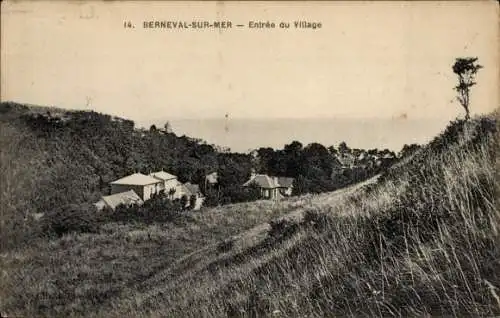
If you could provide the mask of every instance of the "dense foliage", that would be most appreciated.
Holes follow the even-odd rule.
[[[285,145],[283,150],[274,150],[270,148],[260,148],[253,153],[254,165],[259,173],[263,173],[271,175],[292,177],[295,179],[294,186],[294,194],[313,193],[318,193],[335,190],[371,177],[383,171],[396,162],[398,158],[395,153],[387,149],[382,150],[374,149],[366,150],[354,148],[350,149],[344,141],[336,149],[333,145],[327,148],[319,143],[314,143],[304,146],[299,141],[293,141],[292,143]],[[401,155],[406,157],[410,151],[420,147],[414,144],[403,148]]]

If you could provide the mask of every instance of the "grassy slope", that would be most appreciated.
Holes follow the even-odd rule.
[[[500,302],[498,298],[500,254],[499,234],[500,216],[496,200],[498,187],[498,141],[494,132],[496,123],[486,117],[465,125],[457,123],[427,147],[393,169],[376,184],[363,189],[353,188],[336,193],[302,197],[275,205],[269,202],[234,205],[192,214],[193,219],[186,223],[150,226],[109,224],[98,234],[70,235],[51,242],[34,242],[33,248],[1,255],[1,267],[6,269],[2,277],[3,292],[1,308],[10,314],[38,315],[135,316],[147,313],[153,316],[259,316],[272,314],[290,316],[354,315],[358,316],[448,314],[477,316],[500,314]],[[265,223],[281,215],[287,215],[288,222],[278,231],[267,233],[269,226]],[[233,243],[220,244],[224,239]]]
[[[106,225],[96,234],[71,234],[49,242],[43,239],[33,241],[30,248],[0,254],[0,266],[4,271],[1,277],[0,300],[0,311],[26,316],[84,315],[100,306],[107,308],[115,299],[156,273],[164,271],[175,263],[183,264],[204,250],[213,251],[223,241],[260,225],[264,225],[264,235],[269,221],[281,215],[298,210],[311,203],[313,196],[304,196],[276,203],[269,201],[262,201],[229,205],[198,211],[188,211],[177,224],[171,223],[153,225],[112,223]]]

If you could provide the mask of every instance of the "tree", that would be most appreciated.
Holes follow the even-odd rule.
[[[331,154],[336,156],[338,153],[337,149],[334,149],[336,148],[332,145],[333,146],[329,146],[328,149],[328,150],[330,153]]]
[[[341,142],[338,146],[338,151],[340,154],[344,154],[349,152],[350,150],[346,143],[347,142]]]
[[[283,154],[284,158],[284,162],[286,166],[284,170],[286,176],[294,177],[300,174],[302,171],[303,164],[302,159],[302,155],[303,145],[297,141],[293,141],[292,143],[284,146],[284,150]]]
[[[176,191],[176,189],[174,188],[170,188],[168,191],[168,195],[170,199],[173,199],[174,195]]]
[[[402,148],[398,155],[399,158],[403,158],[409,156],[419,149],[420,149],[420,146],[417,144],[409,144],[411,145],[405,144]]]
[[[172,132],[172,128],[170,123],[168,120],[164,125],[164,130],[166,133],[170,133]]]
[[[469,92],[471,87],[475,85],[474,79],[476,74],[483,66],[476,64],[478,57],[469,57],[467,58],[457,58],[452,68],[454,73],[458,75],[459,84],[454,88],[457,92],[457,98],[460,103],[464,108],[466,112],[465,118],[467,121],[470,117],[469,102]]]
[[[194,209],[196,207],[197,197],[197,196],[193,194],[189,198],[189,207],[190,209]]]
[[[189,200],[188,196],[187,195],[184,195],[180,198],[180,202],[181,210],[183,210],[188,206]]]

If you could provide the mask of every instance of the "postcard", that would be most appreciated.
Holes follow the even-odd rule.
[[[282,1],[188,1],[2,1],[1,14],[0,202],[0,317],[188,317],[500,316],[500,228],[498,156],[500,149],[498,130],[499,80],[499,9],[496,1],[334,1],[330,2]]]

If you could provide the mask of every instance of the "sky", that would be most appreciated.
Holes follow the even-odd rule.
[[[454,118],[463,112],[455,98],[456,75],[450,69],[456,57],[477,56],[484,67],[477,76],[478,85],[473,88],[471,106],[472,114],[489,112],[498,105],[499,70],[498,65],[498,5],[494,2],[331,2],[312,3],[296,2],[207,2],[91,2],[17,2],[3,1],[1,15],[1,100],[78,109],[91,109],[143,122],[154,121],[160,118],[221,118],[227,114],[233,118],[344,118]],[[246,27],[223,30],[195,30],[143,29],[142,22],[152,20],[194,21],[226,20]],[[291,22],[290,29],[248,29],[249,21]],[[320,22],[323,27],[316,29],[295,29],[292,22],[297,20]],[[131,21],[136,28],[123,28],[123,21]]]

